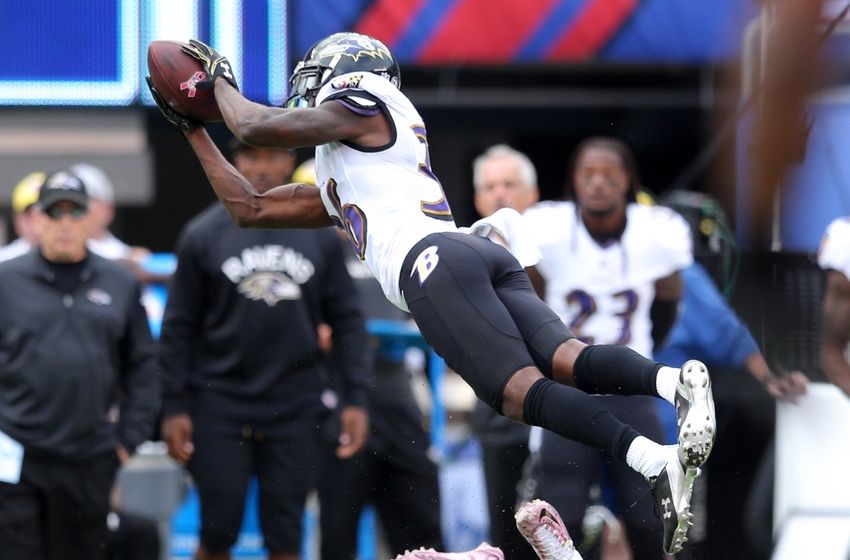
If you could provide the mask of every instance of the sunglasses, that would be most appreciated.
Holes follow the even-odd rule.
[[[69,208],[62,208],[58,206],[51,206],[44,210],[44,213],[52,220],[59,221],[64,215],[68,214],[72,219],[78,220],[87,214],[87,208],[78,206],[76,206]]]

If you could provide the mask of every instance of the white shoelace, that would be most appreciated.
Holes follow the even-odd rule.
[[[539,552],[543,553],[543,560],[572,560],[574,550],[570,542],[565,542],[556,534],[551,529],[549,525],[540,525],[534,532],[533,536]]]

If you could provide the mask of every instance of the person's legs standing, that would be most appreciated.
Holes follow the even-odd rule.
[[[109,552],[108,556],[110,560],[158,560],[160,555],[161,541],[157,522],[153,518],[133,513],[111,511],[108,517],[108,524],[109,534],[107,543]]]
[[[307,495],[314,489],[317,480],[320,456],[320,423],[318,411],[301,411],[296,418],[282,419],[276,424],[270,424],[256,428],[253,433],[257,454],[257,471],[259,490],[260,523],[271,560],[299,560],[302,542],[302,522]]]
[[[359,522],[361,514],[375,484],[375,459],[370,449],[368,440],[365,448],[358,454],[346,460],[340,460],[336,455],[337,441],[330,441],[325,444],[322,452],[321,469],[318,486],[320,508],[321,558],[337,558],[341,560],[353,560],[356,554]]]
[[[372,496],[391,549],[401,551],[419,547],[443,549],[440,512],[440,493],[436,463],[428,456],[429,436],[422,427],[420,413],[383,402],[373,406],[374,426],[379,436],[374,454],[375,460],[373,471],[374,481]]]
[[[43,560],[46,553],[44,549],[46,538],[44,522],[44,500],[40,482],[43,478],[29,457],[25,457],[19,482],[15,484],[0,482],[0,548],[3,552],[3,557],[12,560]]]
[[[98,560],[106,557],[108,532],[106,522],[109,509],[109,497],[120,460],[113,449],[92,458],[72,462],[44,461],[41,470],[42,476],[47,477],[43,481],[47,531],[46,536],[47,560]]]
[[[569,533],[586,560],[597,557],[594,553],[583,548],[583,522],[586,510],[590,502],[590,487],[598,481],[599,451],[586,445],[564,438],[550,431],[543,431],[536,464],[533,474],[538,485],[538,494],[540,498],[550,503],[559,513]]]
[[[641,476],[621,462],[611,462],[608,471],[616,502],[616,514],[622,519],[635,559],[656,559],[661,557],[662,551],[659,545],[663,534],[663,526],[654,511],[653,501],[646,494],[645,483]],[[647,437],[655,441],[665,441],[665,436],[656,412],[656,404],[651,398],[639,397],[606,396],[600,398],[606,407],[614,413],[619,419],[632,425]]]
[[[486,483],[490,524],[491,544],[501,549],[513,560],[536,560],[536,555],[522,536],[516,529],[514,517],[517,499],[517,486],[522,478],[523,468],[529,455],[527,443],[518,444],[482,444],[482,459]]]
[[[252,426],[212,416],[196,414],[193,418],[194,426],[194,453],[188,465],[199,496],[201,524],[199,546],[195,557],[200,560],[229,560],[231,547],[236,543],[241,527],[248,485],[253,469],[253,435]]]

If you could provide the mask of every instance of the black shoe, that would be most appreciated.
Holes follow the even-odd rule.
[[[716,432],[715,411],[710,378],[706,367],[701,361],[691,360],[684,364],[681,369],[675,397],[675,406],[677,414],[678,442],[678,452],[680,461],[686,468],[698,468],[704,464],[712,449]]]
[[[677,456],[673,456],[658,476],[650,478],[656,511],[662,521],[664,537],[663,546],[665,553],[674,554],[680,552],[683,544],[687,539],[687,531],[693,524],[690,506],[694,480],[700,473],[700,469],[684,468],[679,461]]]

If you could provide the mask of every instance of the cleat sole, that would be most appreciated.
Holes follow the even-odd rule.
[[[682,382],[690,393],[690,406],[686,416],[683,421],[679,437],[679,457],[683,465],[692,469],[702,466],[707,459],[713,447],[716,424],[710,378],[707,369],[700,361],[690,361],[683,366],[682,373]]]

